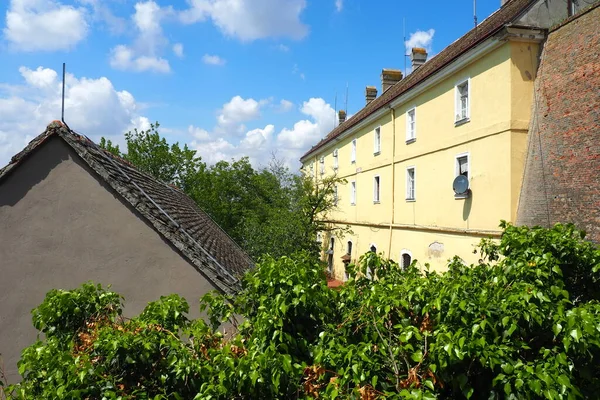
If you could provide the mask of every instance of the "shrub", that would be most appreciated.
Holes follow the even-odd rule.
[[[187,319],[188,303],[174,294],[151,303],[138,317],[128,320],[121,317],[121,296],[90,283],[71,291],[51,291],[33,314],[34,325],[47,336],[24,350],[19,367],[24,381],[7,389],[14,398],[58,399],[68,398],[207,399],[308,398],[372,399],[377,398],[448,399],[597,398],[600,387],[600,306],[597,287],[600,276],[600,252],[570,225],[558,225],[551,229],[517,227],[503,223],[504,232],[499,242],[482,240],[480,264],[468,266],[455,257],[444,274],[420,270],[415,262],[406,269],[371,252],[349,268],[350,280],[338,291],[328,290],[323,265],[305,253],[279,259],[265,258],[244,278],[243,291],[235,300],[211,293],[203,298],[200,309],[206,310],[209,322]],[[233,337],[225,339],[218,329],[227,320],[239,328]]]

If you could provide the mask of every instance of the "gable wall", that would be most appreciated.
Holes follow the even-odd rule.
[[[31,322],[31,309],[39,305],[48,291],[55,288],[72,289],[90,280],[103,285],[112,285],[112,289],[125,296],[125,314],[131,316],[140,312],[149,301],[158,300],[161,295],[177,293],[188,300],[193,315],[198,315],[198,298],[214,288],[207,280],[140,217],[119,199],[107,185],[99,181],[94,174],[60,138],[51,138],[0,183],[0,348],[9,378],[13,380],[17,377],[16,365],[21,349],[35,341],[36,333]]]
[[[579,228],[587,231],[589,240],[600,244],[600,58],[598,50],[600,46],[600,34],[597,27],[600,16],[600,6],[597,5],[589,11],[574,19],[550,33],[545,44],[535,86],[535,99],[532,112],[527,159],[517,218],[518,224],[548,226],[558,222],[573,222]]]

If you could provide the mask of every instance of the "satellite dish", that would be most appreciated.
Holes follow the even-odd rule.
[[[468,194],[469,190],[469,182],[467,177],[463,175],[459,175],[454,179],[453,184],[453,189],[456,195],[464,195]]]

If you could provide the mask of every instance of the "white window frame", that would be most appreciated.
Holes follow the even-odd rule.
[[[379,126],[374,129],[374,155],[379,155],[381,152],[381,126]]]
[[[468,173],[467,177],[470,181],[471,177],[471,170],[472,172],[471,163],[471,159],[470,154],[469,152],[466,152],[455,155],[454,160],[454,178],[455,178],[460,175],[459,164],[459,159],[465,157],[467,158],[467,164],[468,168],[467,169]]]
[[[350,239],[346,241],[346,252],[345,254],[350,256],[350,258],[352,258],[352,254],[351,254],[354,250],[354,242]],[[346,268],[344,270],[344,281],[348,281],[349,279],[349,274]],[[351,248],[349,253],[348,251],[348,243],[352,244],[351,245]]]
[[[352,256],[352,251],[354,251],[354,244],[352,239],[346,241],[346,254],[350,256]],[[351,245],[351,248],[349,253],[348,251],[348,243],[352,244]]]
[[[381,183],[380,175],[375,175],[373,178],[373,202],[374,204],[378,204],[380,203],[380,199]]]
[[[356,206],[356,194],[357,196],[356,181],[354,180],[350,182],[350,204],[354,206],[355,204]]]
[[[338,150],[336,147],[333,152],[333,166],[334,170],[337,170],[339,166],[338,155]]]
[[[357,139],[353,139],[351,143],[351,151],[350,162],[352,163],[356,163],[357,144]]]
[[[410,250],[406,249],[402,249],[402,250],[400,253],[400,265],[403,270],[404,270],[409,266],[404,265],[404,262],[403,255],[407,255],[410,256],[411,260],[411,264],[413,260],[412,252]]]
[[[454,91],[455,93],[455,104],[454,121],[456,125],[459,125],[466,122],[470,121],[470,108],[472,99],[471,94],[471,86],[470,77],[466,77],[468,78],[463,79],[456,83]],[[465,84],[467,84],[467,100],[465,116],[462,116],[462,108],[461,97],[459,88]]]
[[[416,141],[417,126],[416,117],[416,107],[412,107],[406,111],[406,143],[408,144],[413,142]],[[411,122],[410,118],[411,112],[413,115],[413,124],[411,127]]]
[[[319,160],[320,166],[320,174],[323,175],[325,174],[325,161],[324,156],[321,156]]]
[[[416,167],[414,166],[409,166],[407,167],[406,168],[406,183],[405,187],[406,191],[406,200],[407,202],[411,202],[416,200]],[[412,193],[412,197],[410,196],[409,189],[409,171],[412,170],[413,172],[413,182]]]

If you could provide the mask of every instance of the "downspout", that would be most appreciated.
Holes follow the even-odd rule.
[[[392,159],[391,163],[392,173],[392,186],[391,209],[391,219],[389,233],[389,239],[388,256],[391,260],[392,234],[394,222],[395,202],[395,141],[396,137],[395,120],[395,109],[389,105],[390,110],[390,114],[392,122]]]

